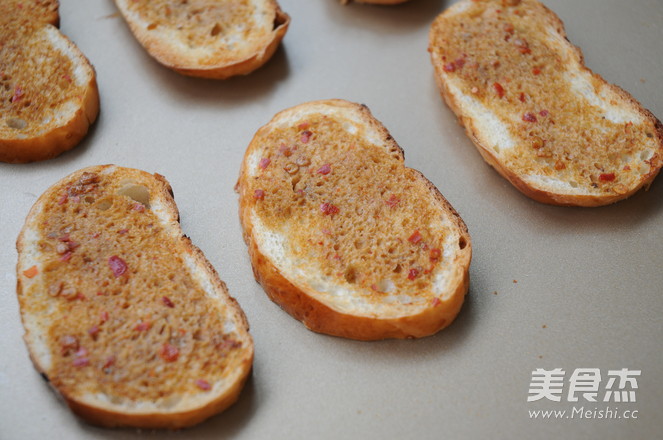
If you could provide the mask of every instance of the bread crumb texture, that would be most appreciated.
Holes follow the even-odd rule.
[[[54,189],[55,196],[45,201],[37,221],[43,233],[37,244],[41,257],[41,283],[51,301],[22,301],[23,314],[47,316],[51,323],[46,336],[51,355],[51,368],[46,372],[55,387],[65,395],[106,395],[114,405],[148,401],[165,409],[190,395],[206,392],[220,383],[242,356],[242,343],[231,320],[224,322],[224,317],[233,315],[226,304],[212,304],[204,289],[186,268],[186,255],[177,252],[183,238],[175,235],[162,224],[150,205],[149,183],[141,184],[140,180],[120,180],[106,174],[84,172],[77,180],[64,183]],[[39,295],[33,290],[28,295]]]
[[[660,168],[661,133],[655,118],[647,116],[629,95],[580,66],[583,58],[576,48],[568,44],[561,21],[537,0],[478,0],[463,2],[436,20],[431,31],[431,52],[441,64],[441,73],[454,91],[465,96],[469,107],[484,108],[500,119],[492,127],[507,129],[508,133],[496,129],[491,132],[492,139],[481,143],[508,168],[526,176],[538,176],[531,182],[534,186],[557,185],[560,192],[582,191],[587,187],[587,193],[599,195],[609,194],[618,195],[627,193],[655,168]]]
[[[437,299],[433,286],[436,270],[451,263],[452,256],[467,245],[466,236],[455,236],[456,243],[448,244],[449,216],[440,203],[432,203],[436,196],[419,173],[404,166],[401,149],[388,137],[387,148],[373,144],[375,128],[344,119],[340,113],[332,117],[318,113],[307,114],[304,119],[289,121],[258,133],[252,144],[259,146],[248,159],[251,177],[247,180],[249,188],[243,192],[264,230],[276,231],[286,242],[284,246],[289,261],[297,267],[296,271],[315,284],[310,286],[338,302],[346,290],[359,292],[359,300],[366,304],[381,305],[392,303],[419,307]]]

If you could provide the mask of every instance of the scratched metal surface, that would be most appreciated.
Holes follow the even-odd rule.
[[[280,0],[293,21],[284,43],[268,65],[248,77],[219,82],[187,78],[159,66],[139,46],[109,0],[61,0],[62,30],[82,49],[97,69],[102,104],[100,118],[80,147],[49,162],[0,166],[0,439],[134,439],[149,437],[198,439],[477,438],[659,438],[663,430],[662,331],[663,291],[663,183],[660,178],[650,189],[616,205],[597,209],[569,209],[542,205],[525,198],[485,164],[438,95],[426,49],[429,24],[451,1],[417,0],[399,7],[342,6],[335,0]],[[34,371],[24,346],[15,292],[15,239],[35,198],[56,180],[81,167],[110,162],[166,175],[174,189],[185,231],[203,250],[247,313],[256,345],[255,370],[238,403],[228,411],[192,429],[177,433],[98,429],[81,422],[72,415]],[[242,155],[254,132],[277,111],[308,100],[339,97],[367,104],[405,150],[407,166],[418,169],[434,182],[466,220],[474,245],[470,292],[461,314],[450,328],[423,340],[361,343],[311,333],[269,301],[253,278],[237,215],[237,198],[233,190]],[[589,67],[626,89],[659,117],[663,116],[663,3],[659,0],[547,0],[547,4],[563,18],[571,41],[583,48]],[[532,369],[564,367],[568,374],[580,367],[641,370],[636,402],[617,406],[638,411],[638,420],[530,420],[529,409],[570,409],[570,403],[526,402]]]

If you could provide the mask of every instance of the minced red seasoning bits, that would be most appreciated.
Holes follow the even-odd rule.
[[[533,113],[527,112],[522,116],[522,120],[526,122],[530,122],[533,123],[537,122],[537,118],[536,117]]]
[[[120,277],[126,272],[128,268],[126,262],[118,256],[111,256],[108,261],[109,266],[113,273],[115,277]]]
[[[173,362],[177,360],[179,356],[179,350],[174,346],[168,343],[165,343],[160,350],[159,355],[162,359],[168,362]]]
[[[340,209],[334,205],[330,203],[322,203],[320,206],[320,210],[323,215],[328,215],[332,216],[340,212]]]

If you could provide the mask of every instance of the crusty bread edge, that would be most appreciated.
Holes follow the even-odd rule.
[[[288,29],[291,21],[290,16],[281,9],[279,4],[274,0],[269,0],[275,9],[274,28],[272,32],[272,38],[268,44],[247,58],[229,63],[206,66],[185,64],[171,55],[168,44],[157,39],[150,39],[144,31],[134,21],[129,19],[120,5],[116,2],[116,6],[128,24],[134,36],[154,59],[164,66],[184,75],[188,76],[221,80],[240,75],[246,75],[256,70],[265,64],[271,58],[278,48]]]
[[[242,390],[251,373],[254,355],[254,347],[247,318],[235,298],[230,295],[225,284],[220,278],[217,272],[198,247],[193,244],[180,228],[178,209],[174,200],[172,188],[165,178],[158,174],[151,175],[143,170],[130,169],[134,172],[156,178],[159,186],[159,194],[152,195],[162,202],[168,215],[176,226],[185,250],[192,255],[198,265],[206,271],[215,290],[226,293],[228,301],[228,310],[232,312],[236,322],[242,327],[250,346],[241,348],[250,355],[241,362],[241,368],[228,378],[233,380],[232,386],[203,406],[180,412],[172,412],[130,413],[115,411],[88,403],[83,399],[68,395],[53,387],[58,394],[62,397],[73,412],[90,423],[106,427],[119,427],[123,426],[156,429],[162,428],[175,429],[190,427],[226,409],[237,401]],[[24,236],[34,216],[39,214],[43,200],[52,196],[51,191],[63,181],[73,180],[85,172],[93,172],[97,173],[115,165],[101,165],[88,167],[74,172],[57,182],[44,192],[30,210],[16,243],[19,259],[17,265],[17,291],[19,302],[24,301],[23,294],[22,272],[26,269],[21,260],[24,248]],[[40,362],[39,357],[34,354],[29,327],[25,327],[24,339],[31,359],[36,370],[48,380],[48,371]],[[23,312],[20,318],[23,322]]]
[[[0,161],[10,163],[26,163],[50,159],[55,157],[79,144],[88,132],[90,125],[94,123],[99,113],[100,101],[95,70],[86,57],[68,37],[58,31],[69,47],[79,56],[91,73],[90,78],[79,106],[67,122],[39,136],[21,139],[0,139]]]
[[[457,117],[460,125],[464,127],[467,135],[477,148],[483,159],[522,193],[536,201],[547,204],[563,206],[596,207],[612,204],[630,197],[642,188],[648,189],[663,165],[663,124],[648,110],[642,107],[636,99],[621,87],[610,83],[585,65],[582,50],[569,41],[562,20],[549,8],[541,4],[547,14],[546,19],[552,20],[553,24],[560,35],[569,45],[569,49],[576,55],[580,68],[602,84],[633,105],[644,118],[653,122],[659,143],[659,150],[648,161],[650,165],[650,171],[641,178],[640,183],[623,194],[590,195],[576,194],[563,194],[542,190],[534,187],[523,180],[521,176],[504,166],[487,145],[491,144],[475,126],[471,118],[463,116],[462,108],[453,95],[444,79],[443,64],[436,59],[434,53],[435,23],[449,13],[454,13],[453,9],[448,9],[437,17],[429,32],[429,51],[435,72],[434,77],[443,99]]]
[[[370,341],[390,338],[397,339],[426,337],[433,334],[451,324],[459,312],[469,287],[469,269],[472,251],[471,240],[466,226],[460,216],[430,181],[417,171],[423,183],[431,192],[436,201],[442,205],[449,218],[467,243],[464,249],[456,253],[456,258],[451,264],[455,264],[455,271],[449,282],[453,292],[436,306],[430,305],[417,314],[408,315],[391,318],[380,318],[356,315],[340,312],[319,301],[305,290],[295,285],[284,276],[270,259],[261,251],[253,230],[250,207],[245,201],[252,195],[247,193],[249,186],[243,183],[248,177],[245,160],[242,164],[237,188],[240,193],[239,211],[244,240],[247,244],[255,278],[265,291],[271,300],[314,332],[358,340]],[[325,104],[358,109],[372,126],[379,131],[385,143],[398,149],[402,160],[404,156],[403,151],[393,139],[386,128],[372,115],[367,107],[342,100],[325,100],[305,103],[283,111],[274,116],[273,121],[277,120],[281,113],[294,111],[298,108],[313,104]],[[259,129],[247,149],[245,159],[257,144],[257,139],[262,131],[270,129],[271,122]]]

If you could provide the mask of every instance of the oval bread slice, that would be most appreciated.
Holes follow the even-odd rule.
[[[558,16],[536,0],[462,0],[441,14],[431,26],[429,49],[438,84],[447,103],[457,116],[485,160],[522,192],[537,201],[558,205],[599,206],[625,199],[643,187],[649,186],[663,165],[663,125],[624,90],[607,82],[585,66],[581,52],[567,40],[563,25]]]
[[[471,253],[470,236],[461,218],[435,187],[421,173],[405,166],[403,152],[384,127],[364,106],[341,100],[308,102],[283,111],[257,132],[246,151],[238,184],[241,222],[256,278],[272,300],[313,331],[360,340],[421,337],[433,334],[451,323],[459,311],[468,288]]]
[[[95,120],[99,111],[99,96],[94,69],[76,46],[54,26],[46,23],[57,23],[57,2],[38,2],[31,13],[36,15],[32,21],[17,12],[11,16],[17,20],[11,23],[3,23],[0,32],[0,155],[0,162],[22,163],[52,158],[76,146],[88,132],[89,127]],[[23,10],[32,5],[25,4]]]
[[[91,423],[107,426],[128,426],[148,428],[180,428],[195,424],[223,410],[236,400],[250,371],[253,357],[253,344],[244,314],[201,251],[182,233],[170,186],[161,175],[111,165],[90,167],[71,174],[48,189],[34,205],[18,238],[18,296],[28,349],[35,367],[63,397],[74,412]]]
[[[275,0],[193,0],[185,1],[163,0],[114,0],[136,38],[155,59],[165,66],[185,75],[217,79],[225,79],[232,76],[248,74],[261,66],[271,58],[288,29],[290,17],[282,11]]]

